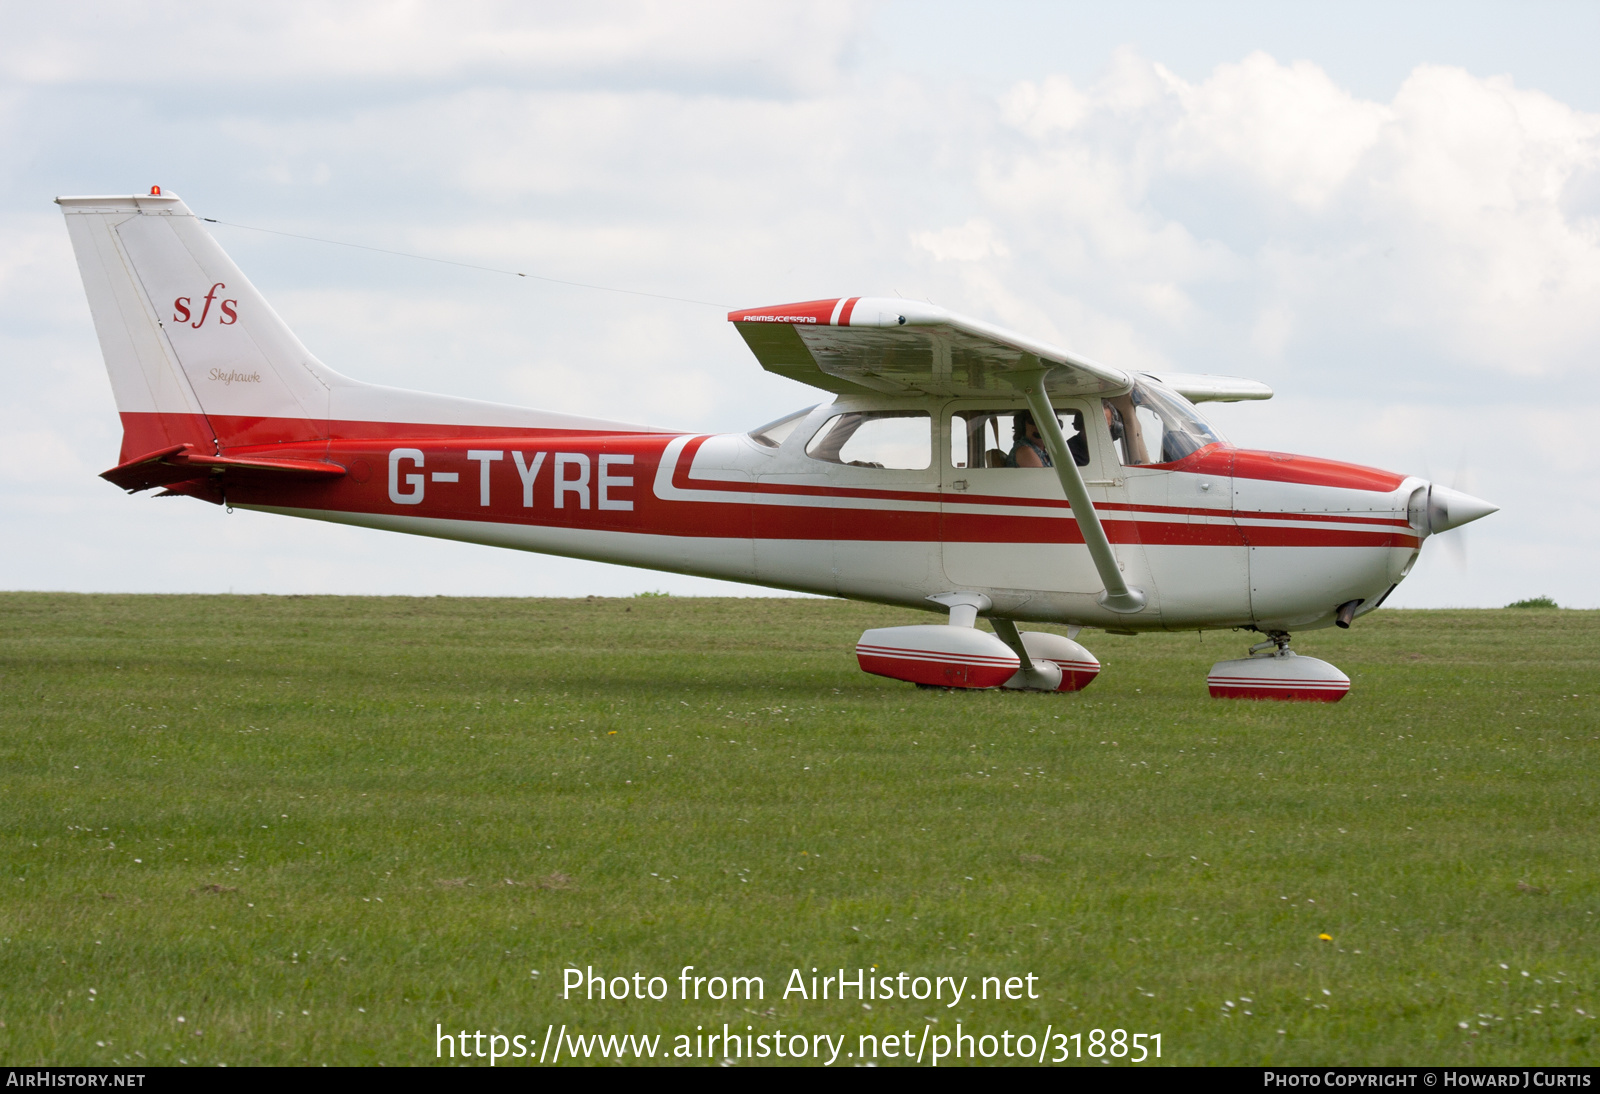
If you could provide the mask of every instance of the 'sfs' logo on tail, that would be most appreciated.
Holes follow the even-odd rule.
[[[218,290],[227,288],[225,283],[218,282],[212,285],[204,299],[204,305],[199,319],[190,323],[192,328],[199,329],[206,322]],[[191,297],[177,297],[173,304],[174,310],[173,321],[182,323],[190,322],[192,316]],[[219,325],[233,325],[237,320],[237,299],[222,299],[220,303]]]

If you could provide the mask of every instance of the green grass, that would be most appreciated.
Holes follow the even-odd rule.
[[[1212,660],[1242,655],[1247,635],[1082,636],[1106,667],[1086,693],[1068,696],[927,691],[860,674],[850,652],[861,629],[929,617],[827,600],[516,600],[1,595],[0,609],[0,1064],[429,1063],[436,1027],[543,1035],[548,1023],[582,1032],[694,1033],[696,1028],[843,1034],[937,1031],[1127,1030],[1162,1034],[1162,1063],[1594,1063],[1600,1043],[1600,822],[1599,612],[1384,612],[1295,642],[1347,670],[1355,687],[1340,705],[1210,701],[1202,680]],[[942,1005],[781,998],[790,969],[876,967],[889,974],[1037,976],[1039,999]],[[673,997],[649,1003],[558,998],[564,966],[667,977]],[[765,976],[762,1002],[676,1001],[681,965],[705,974]]]

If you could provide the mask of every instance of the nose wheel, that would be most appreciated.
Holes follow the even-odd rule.
[[[1214,663],[1207,680],[1210,695],[1215,698],[1337,702],[1349,692],[1350,679],[1334,666],[1320,659],[1297,655],[1290,647],[1290,635],[1286,632],[1269,632],[1267,639],[1252,646],[1247,657]]]

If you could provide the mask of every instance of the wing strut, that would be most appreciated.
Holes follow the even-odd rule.
[[[1127,584],[1077,466],[1061,433],[1054,410],[1044,389],[1045,370],[1035,358],[1024,357],[1021,368],[1010,374],[1009,380],[1026,398],[1036,425],[1050,454],[1058,477],[1105,589],[1096,599],[1104,608],[1120,614],[1138,613],[1146,606],[1147,598],[1144,592]]]

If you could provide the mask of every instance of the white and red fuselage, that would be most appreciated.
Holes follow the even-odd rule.
[[[955,592],[981,598],[986,616],[1137,631],[1248,627],[1272,634],[1330,625],[1342,604],[1374,609],[1409,570],[1428,531],[1428,482],[1347,463],[1209,443],[1173,462],[1125,466],[1101,401],[1116,380],[1095,380],[1099,389],[1051,391],[1051,406],[1081,422],[1079,471],[1123,576],[1147,598],[1132,615],[1102,606],[1103,581],[1055,472],[1045,467],[996,467],[966,456],[965,422],[1018,408],[1018,397],[1000,389],[950,395],[886,383],[850,390],[770,434],[688,434],[391,389],[350,380],[312,358],[180,201],[156,197],[62,198],[125,430],[120,461],[105,477],[131,490],[154,487],[236,507],[925,609],[933,597]],[[832,419],[851,413],[926,415],[930,458],[922,468],[866,466],[808,455],[807,444]],[[852,300],[808,302],[806,319],[775,308],[729,318],[848,326]]]
[[[302,421],[219,422],[221,432],[247,442],[222,448],[225,457],[337,465],[345,474],[324,478],[244,472],[162,485],[231,506],[914,607],[956,587],[990,596],[996,613],[1023,620],[1108,626],[1121,630],[1257,626],[1264,630],[1299,630],[1329,623],[1338,605],[1357,598],[1375,605],[1408,571],[1422,540],[1407,511],[1420,480],[1354,465],[1214,444],[1172,464],[1122,468],[1105,434],[1083,476],[1129,581],[1147,590],[1151,603],[1136,618],[1110,613],[1094,602],[1102,586],[1086,554],[1069,549],[1084,540],[1052,473],[1044,468],[956,468],[941,458],[924,472],[821,464],[806,456],[803,442],[831,416],[853,409],[925,409],[946,435],[952,415],[996,401],[847,396],[814,409],[776,450],[742,433],[716,435],[406,422],[327,421],[324,438],[293,438]],[[164,446],[170,428],[123,414],[133,459]]]

